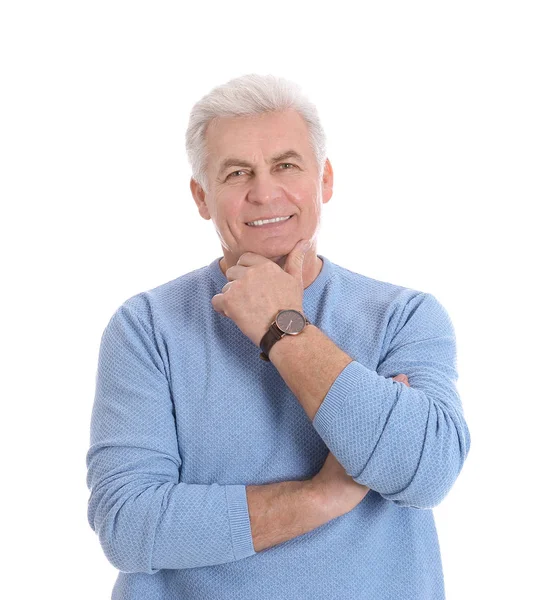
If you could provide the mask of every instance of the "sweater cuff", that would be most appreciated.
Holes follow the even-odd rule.
[[[227,503],[230,520],[230,524],[231,536],[234,559],[237,560],[250,556],[256,553],[253,545],[252,534],[248,509],[248,505],[245,485],[226,485],[226,492]]]
[[[319,434],[322,434],[330,428],[345,399],[350,396],[353,388],[359,382],[360,376],[360,370],[367,369],[360,363],[353,360],[341,371],[329,389],[313,419],[313,426]]]

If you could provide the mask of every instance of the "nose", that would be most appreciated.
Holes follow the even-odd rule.
[[[279,201],[284,202],[284,193],[278,182],[274,179],[272,174],[268,173],[258,173],[251,179],[246,197],[249,202],[262,205],[271,205],[275,202]]]

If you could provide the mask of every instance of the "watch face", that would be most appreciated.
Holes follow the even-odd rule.
[[[276,323],[279,329],[285,333],[290,334],[295,334],[301,332],[305,326],[305,318],[301,313],[295,310],[282,310],[278,315],[276,319]]]

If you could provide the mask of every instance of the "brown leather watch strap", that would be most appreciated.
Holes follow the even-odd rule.
[[[288,334],[281,331],[276,324],[276,322],[273,322],[269,329],[263,337],[260,344],[261,351],[259,356],[262,360],[270,362],[269,355],[270,350],[273,345],[283,337]],[[311,324],[308,318],[305,316],[306,325]]]
[[[262,351],[260,354],[260,358],[264,360],[269,362],[270,360],[268,355],[272,346],[286,334],[280,330],[277,326],[275,322],[273,322],[269,329],[263,337],[260,344]]]

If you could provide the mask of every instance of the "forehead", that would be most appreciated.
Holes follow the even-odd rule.
[[[303,118],[294,110],[239,117],[226,117],[214,119],[210,124],[206,133],[207,145],[211,160],[217,168],[226,158],[239,158],[250,160],[263,153],[264,157],[275,155],[279,151],[286,149],[293,149],[303,156],[307,156],[310,151],[309,136],[308,128]]]

